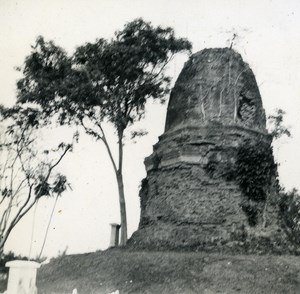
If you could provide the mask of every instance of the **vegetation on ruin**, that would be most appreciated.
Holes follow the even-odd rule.
[[[234,165],[228,168],[227,179],[236,179],[242,191],[246,198],[242,207],[248,217],[249,225],[256,226],[259,202],[262,202],[266,206],[271,187],[275,193],[280,193],[280,212],[290,238],[300,245],[300,223],[299,219],[300,211],[300,196],[296,188],[289,192],[285,192],[280,186],[277,170],[278,164],[274,161],[272,144],[258,140],[255,145],[247,141],[237,149],[237,159]],[[283,136],[291,137],[290,129],[284,125],[284,118],[285,112],[278,108],[273,115],[268,116],[269,133],[273,140],[279,139]]]
[[[241,189],[244,194],[249,200],[258,201],[265,201],[267,197],[268,189],[272,184],[272,180],[277,177],[277,165],[274,161],[272,147],[267,143],[261,141],[256,144],[251,144],[250,142],[246,142],[238,148],[236,166],[236,178],[239,185]]]
[[[270,188],[276,184],[275,191],[279,188],[277,176],[277,165],[274,160],[272,146],[268,143],[260,141],[255,144],[251,144],[250,142],[246,142],[242,145],[238,147],[237,154],[237,159],[235,165],[235,178],[246,198],[242,207],[248,217],[249,225],[253,226],[256,225],[257,220],[256,219],[258,211],[257,211],[259,202],[263,202],[266,206],[267,198],[270,192]]]
[[[283,136],[291,137],[291,133],[288,127],[284,125],[284,117],[286,113],[286,112],[281,109],[276,109],[274,113],[268,116],[269,132],[273,138],[275,140],[280,138]]]
[[[281,214],[287,228],[287,233],[289,236],[295,243],[300,244],[300,194],[297,189],[293,189],[292,191],[288,192],[281,191],[281,201],[280,206]]]

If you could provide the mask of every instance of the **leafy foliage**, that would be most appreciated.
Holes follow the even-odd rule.
[[[230,175],[235,178],[244,194],[248,198],[243,201],[242,208],[248,217],[249,225],[253,226],[256,225],[258,212],[260,203],[266,203],[270,187],[275,184],[278,192],[280,190],[279,181],[278,183],[277,165],[274,160],[272,147],[271,143],[259,141],[255,144],[246,141],[243,145],[238,148],[236,164]],[[277,109],[275,114],[268,117],[269,129],[270,127],[269,133],[273,140],[278,139],[284,135],[290,137],[291,134],[288,128],[283,125],[283,122],[285,113],[282,109]],[[289,204],[285,201],[284,208],[285,206],[286,215],[296,215],[293,211],[297,205],[295,201],[295,197],[287,197],[289,199]],[[286,221],[288,226],[292,227],[292,221]],[[290,207],[288,212],[287,206]],[[287,216],[286,219],[290,219]]]
[[[272,148],[269,143],[260,142],[254,145],[246,143],[238,148],[237,156],[236,169],[236,177],[239,184],[244,194],[250,199],[256,201],[265,201],[268,187],[272,184],[272,180],[277,177],[277,166],[274,160],[273,155]]]
[[[28,258],[24,256],[18,255],[11,251],[6,254],[1,255],[0,258],[0,273],[8,273],[8,268],[4,266],[7,262],[12,261],[17,259],[20,260],[28,260]]]
[[[248,218],[248,222],[250,226],[255,226],[257,223],[258,212],[266,203],[270,188],[275,184],[279,191],[279,186],[277,178],[277,165],[274,160],[272,147],[270,143],[262,141],[258,141],[254,144],[247,140],[243,144],[237,147],[236,160],[234,164],[231,164],[226,167],[226,174],[225,176],[227,180],[233,180],[237,182],[245,198],[242,202],[242,208]]]
[[[110,41],[99,39],[94,42],[78,47],[73,55],[69,57],[66,52],[51,41],[47,42],[43,37],[38,37],[32,52],[26,59],[23,70],[24,77],[18,81],[18,101],[22,103],[29,102],[39,104],[42,108],[45,118],[58,114],[58,120],[62,123],[68,123],[80,120],[86,115],[101,121],[105,118],[112,123],[119,130],[125,129],[129,123],[139,119],[143,116],[145,103],[148,98],[159,99],[163,100],[167,92],[170,79],[163,74],[163,69],[176,53],[191,50],[191,44],[185,39],[176,39],[172,28],[152,27],[150,23],[144,22],[141,18],[125,25],[124,29],[115,33],[115,38]]]
[[[257,203],[253,201],[244,201],[242,204],[242,208],[246,215],[247,215],[248,219],[248,223],[250,226],[254,226],[257,225],[258,207]]]
[[[144,130],[145,129],[142,129],[134,131],[131,132],[131,136],[130,138],[131,140],[137,138],[144,136],[148,134],[148,131]]]
[[[265,201],[268,188],[274,179],[277,179],[277,165],[274,160],[273,151],[271,144],[267,142],[259,141],[255,144],[251,144],[251,142],[246,141],[243,145],[238,148],[236,166],[235,164],[234,176],[237,180],[242,190],[249,200],[258,201]],[[271,126],[270,134],[273,139],[277,139],[283,135],[291,136],[289,129],[283,126],[283,119],[285,112],[279,108],[274,115],[269,116],[269,122]]]
[[[72,148],[72,144],[61,143],[57,149],[49,151],[40,150],[37,146],[36,142],[37,136],[37,127],[39,124],[39,111],[35,109],[18,106],[11,108],[6,108],[1,105],[0,110],[1,133],[0,138],[0,205],[0,256],[11,232],[18,223],[36,204],[41,197],[60,195],[65,191],[67,185],[65,176],[58,174],[54,174],[53,170],[60,163],[63,158]]]
[[[60,195],[65,191],[66,191],[68,186],[71,186],[67,183],[67,179],[66,176],[61,174],[57,174],[52,187],[54,193],[58,194],[56,195]]]
[[[270,126],[270,133],[274,139],[277,139],[285,135],[288,137],[291,137],[291,133],[288,127],[284,126],[283,123],[285,112],[281,109],[276,109],[275,112],[275,114],[269,116],[268,118],[268,122]]]
[[[126,128],[142,118],[145,113],[145,103],[151,98],[163,102],[169,90],[170,78],[164,74],[164,70],[175,54],[182,52],[190,52],[191,48],[190,42],[182,38],[176,38],[172,28],[154,27],[140,18],[126,24],[122,30],[116,32],[112,40],[99,39],[92,43],[87,43],[77,48],[72,56],[68,56],[66,52],[51,41],[45,41],[43,37],[38,37],[30,55],[26,59],[22,69],[23,77],[17,84],[19,104],[29,103],[39,105],[44,123],[49,123],[53,117],[61,124],[79,124],[85,129],[86,133],[103,142],[107,150],[115,172],[118,186],[121,216],[121,243],[125,245],[127,238],[127,225],[123,177],[122,173],[123,163],[123,139]],[[114,126],[118,141],[118,162],[114,157],[104,131],[102,122],[109,122]],[[145,134],[145,132],[133,132],[132,139]]]
[[[283,219],[289,231],[290,232],[288,232],[291,238],[299,244],[300,244],[300,195],[296,188],[289,192],[282,192],[281,195],[281,201],[280,208]]]

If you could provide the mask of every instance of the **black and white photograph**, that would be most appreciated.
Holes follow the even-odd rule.
[[[300,1],[294,0],[0,0],[0,294],[123,294],[127,293],[180,294],[300,294]]]

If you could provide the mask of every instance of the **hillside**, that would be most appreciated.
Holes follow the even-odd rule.
[[[152,252],[142,251],[138,252],[116,249],[111,249],[105,251],[76,255],[68,255],[51,260],[49,264],[45,265],[39,270],[37,283],[40,294],[72,293],[73,288],[77,288],[79,294],[100,293],[109,293],[118,290],[122,293],[204,293],[208,294],[219,293],[227,294],[242,293],[269,293],[300,293],[300,256],[250,255],[224,255],[200,252],[175,252],[170,251]]]

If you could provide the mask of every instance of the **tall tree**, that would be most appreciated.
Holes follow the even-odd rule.
[[[175,38],[173,28],[152,27],[151,23],[137,19],[126,24],[122,30],[116,32],[112,40],[99,39],[92,43],[87,43],[77,48],[73,56],[68,56],[63,49],[55,45],[52,41],[46,42],[42,37],[38,37],[31,53],[26,59],[22,71],[24,76],[18,83],[18,103],[35,103],[40,105],[45,118],[54,117],[62,124],[76,123],[81,125],[88,134],[103,142],[106,148],[114,170],[118,186],[121,222],[121,245],[125,245],[127,241],[127,227],[123,172],[123,156],[124,132],[128,126],[141,119],[144,115],[146,101],[150,98],[164,101],[166,94],[169,90],[170,78],[164,74],[164,70],[175,54],[181,52],[190,52],[191,48],[190,42],[182,38]],[[116,130],[118,150],[117,158],[114,157],[104,129],[103,122],[110,122]]]
[[[0,257],[6,242],[12,231],[20,221],[37,203],[40,198],[45,197],[61,195],[67,188],[67,181],[65,176],[58,173],[54,173],[55,168],[59,165],[64,157],[72,148],[72,144],[61,143],[56,150],[40,150],[36,145],[35,127],[38,123],[38,111],[29,108],[25,109],[17,107],[11,109],[7,109],[0,107],[1,130],[0,143]]]

